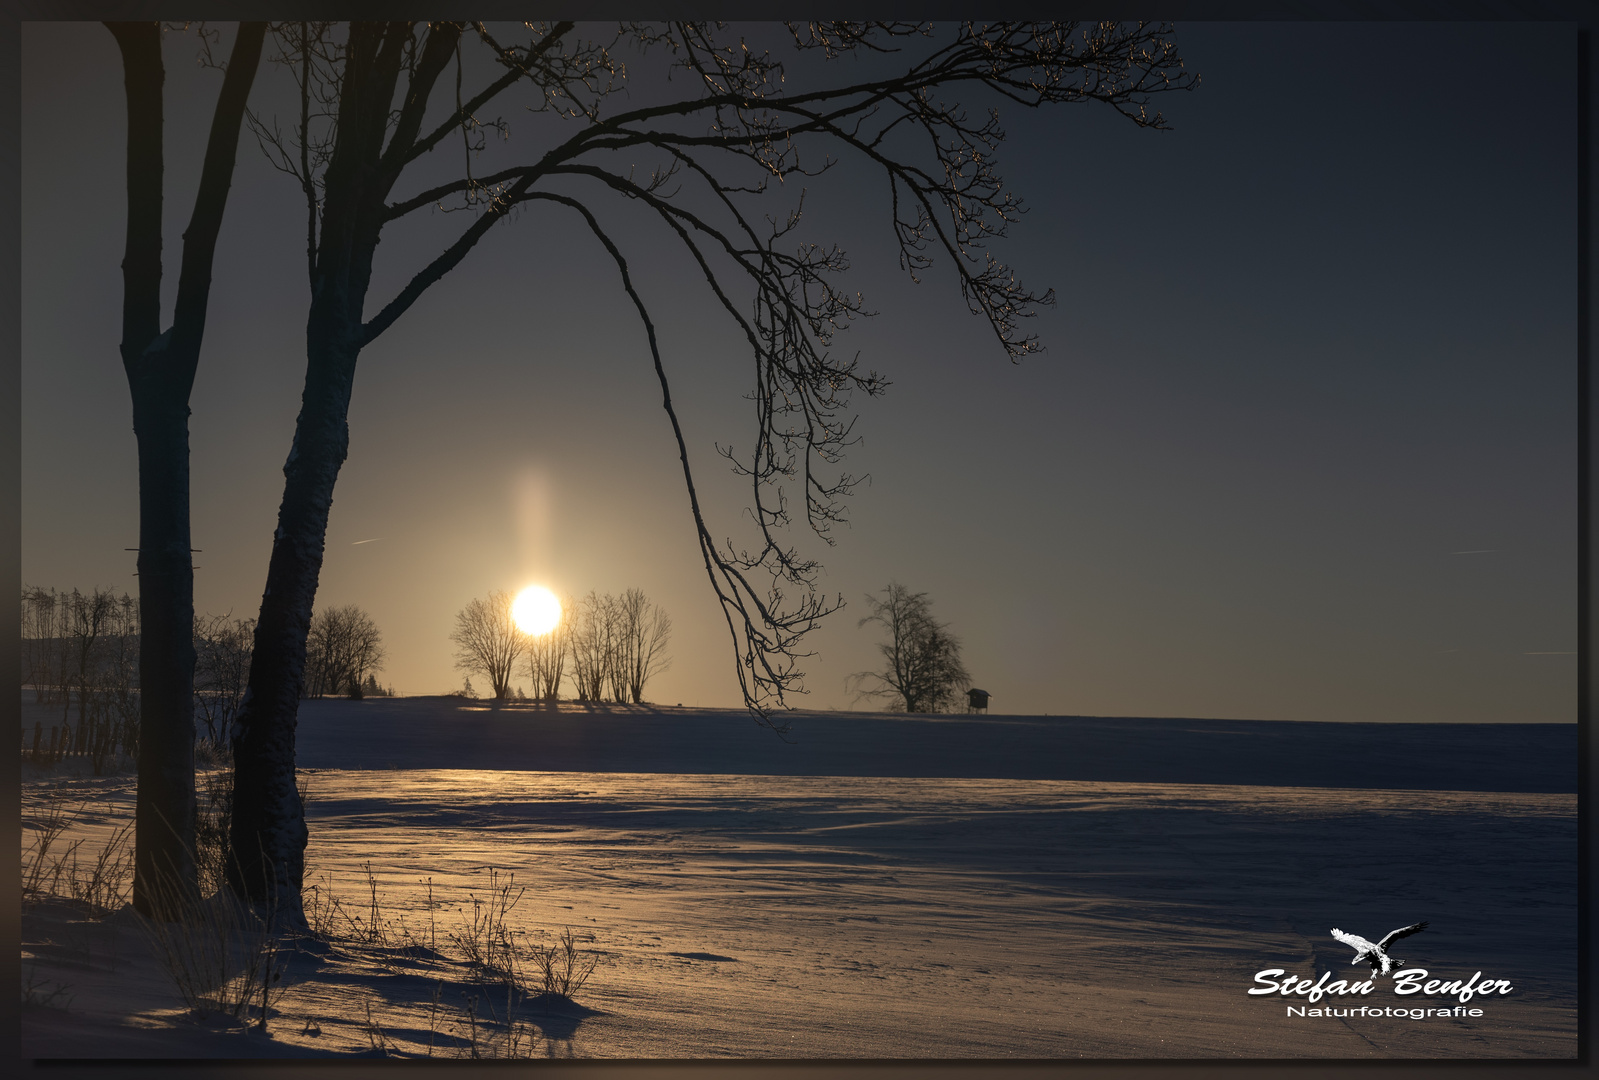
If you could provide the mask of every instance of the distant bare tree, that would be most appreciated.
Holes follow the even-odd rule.
[[[232,619],[228,615],[195,617],[194,635],[196,651],[195,690],[195,718],[205,725],[205,737],[214,745],[220,745],[230,737],[232,724],[246,689],[254,628],[254,619]]]
[[[606,697],[613,702],[622,703],[628,700],[627,676],[629,640],[626,615],[621,600],[607,593],[602,599],[605,616],[603,683]]]
[[[525,672],[531,680],[534,698],[544,701],[552,708],[557,701],[559,690],[570,654],[570,640],[577,602],[569,596],[563,604],[560,621],[550,631],[540,635],[530,635],[525,657]]]
[[[664,611],[648,600],[642,590],[633,588],[620,597],[592,592],[570,607],[569,646],[577,699],[584,702],[641,702],[645,683],[669,664],[665,651],[671,632],[671,620]]]
[[[66,694],[69,681],[60,612],[62,599],[53,588],[31,587],[24,589],[22,595],[22,633],[24,676],[26,682],[34,687],[36,702],[41,704],[56,702]]]
[[[574,606],[570,645],[577,700],[585,702],[599,702],[603,700],[614,667],[617,633],[617,612],[614,598],[608,595],[601,597],[592,590]]]
[[[948,632],[947,626],[933,618],[927,593],[913,593],[897,583],[890,583],[880,596],[869,595],[865,598],[871,613],[860,620],[859,627],[875,622],[888,632],[889,640],[877,646],[887,666],[880,672],[859,672],[849,678],[859,691],[859,696],[886,698],[908,713],[938,712],[950,707],[971,681],[960,659],[960,642]]]
[[[114,590],[95,588],[87,595],[76,589],[66,599],[65,635],[67,639],[78,692],[78,742],[86,737],[91,684],[98,681],[96,645],[102,634],[110,629],[118,614],[118,602]]]
[[[102,732],[97,740],[102,759],[120,743],[125,753],[136,760],[139,740],[142,698],[139,681],[142,639],[139,602],[124,593],[116,602],[116,609],[107,632],[103,637],[104,649],[99,665]],[[95,771],[98,776],[102,768],[97,760]]]
[[[645,685],[652,677],[669,666],[670,661],[665,652],[672,630],[671,619],[663,609],[649,601],[641,589],[633,588],[626,591],[617,602],[621,625],[621,645],[617,659],[628,698],[634,703],[642,703]]]
[[[341,693],[354,697],[362,696],[362,683],[369,671],[381,669],[385,655],[379,629],[370,616],[356,605],[346,605],[319,611],[313,616],[307,642],[306,696],[316,698]]]
[[[450,636],[457,646],[456,667],[469,673],[480,673],[489,679],[495,700],[504,700],[509,693],[510,681],[519,660],[528,649],[529,639],[516,625],[511,612],[513,598],[503,591],[494,590],[486,600],[474,599],[457,615],[456,627]]]

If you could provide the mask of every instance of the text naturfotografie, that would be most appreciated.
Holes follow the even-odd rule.
[[[1406,1018],[1416,1020],[1432,1017],[1480,1017],[1484,1015],[1484,1010],[1459,1006],[1451,1008],[1357,1007],[1339,1008],[1322,1008],[1288,1005],[1285,1014],[1290,1017],[1323,1016],[1340,1018],[1356,1016],[1385,1016]]]

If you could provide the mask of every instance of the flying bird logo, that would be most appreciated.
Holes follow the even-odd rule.
[[[1429,924],[1424,921],[1389,932],[1380,942],[1374,943],[1362,937],[1334,928],[1330,932],[1334,938],[1356,949],[1356,955],[1350,964],[1357,966],[1363,963],[1369,964],[1373,972],[1388,975],[1404,962],[1389,955],[1386,950],[1390,943],[1424,930]]]

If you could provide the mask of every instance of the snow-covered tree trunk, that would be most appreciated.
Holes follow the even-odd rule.
[[[279,919],[299,920],[307,831],[295,781],[295,736],[298,705],[305,676],[306,646],[323,557],[325,534],[336,481],[348,450],[348,410],[356,362],[369,333],[362,316],[392,174],[380,166],[392,100],[410,30],[407,24],[356,24],[347,42],[345,86],[340,96],[337,138],[325,179],[318,232],[313,234],[310,274],[312,297],[307,324],[307,371],[295,436],[284,470],[286,481],[255,637],[249,685],[234,737],[235,767],[230,845],[230,884],[240,896],[272,906]],[[431,61],[430,71],[441,70],[453,47]]]
[[[238,719],[234,741],[234,795],[231,829],[231,884],[243,896],[273,905],[281,919],[298,917],[308,831],[296,785],[295,740],[298,707],[304,683],[308,636],[324,553],[326,531],[335,484],[348,450],[348,409],[359,346],[311,334],[308,373],[293,444],[284,471],[286,479],[255,636],[248,688]]]

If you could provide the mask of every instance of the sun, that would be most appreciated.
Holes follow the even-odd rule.
[[[561,619],[562,609],[558,598],[546,587],[535,585],[526,588],[517,595],[512,606],[512,618],[522,632],[532,635],[542,635],[554,629]]]

